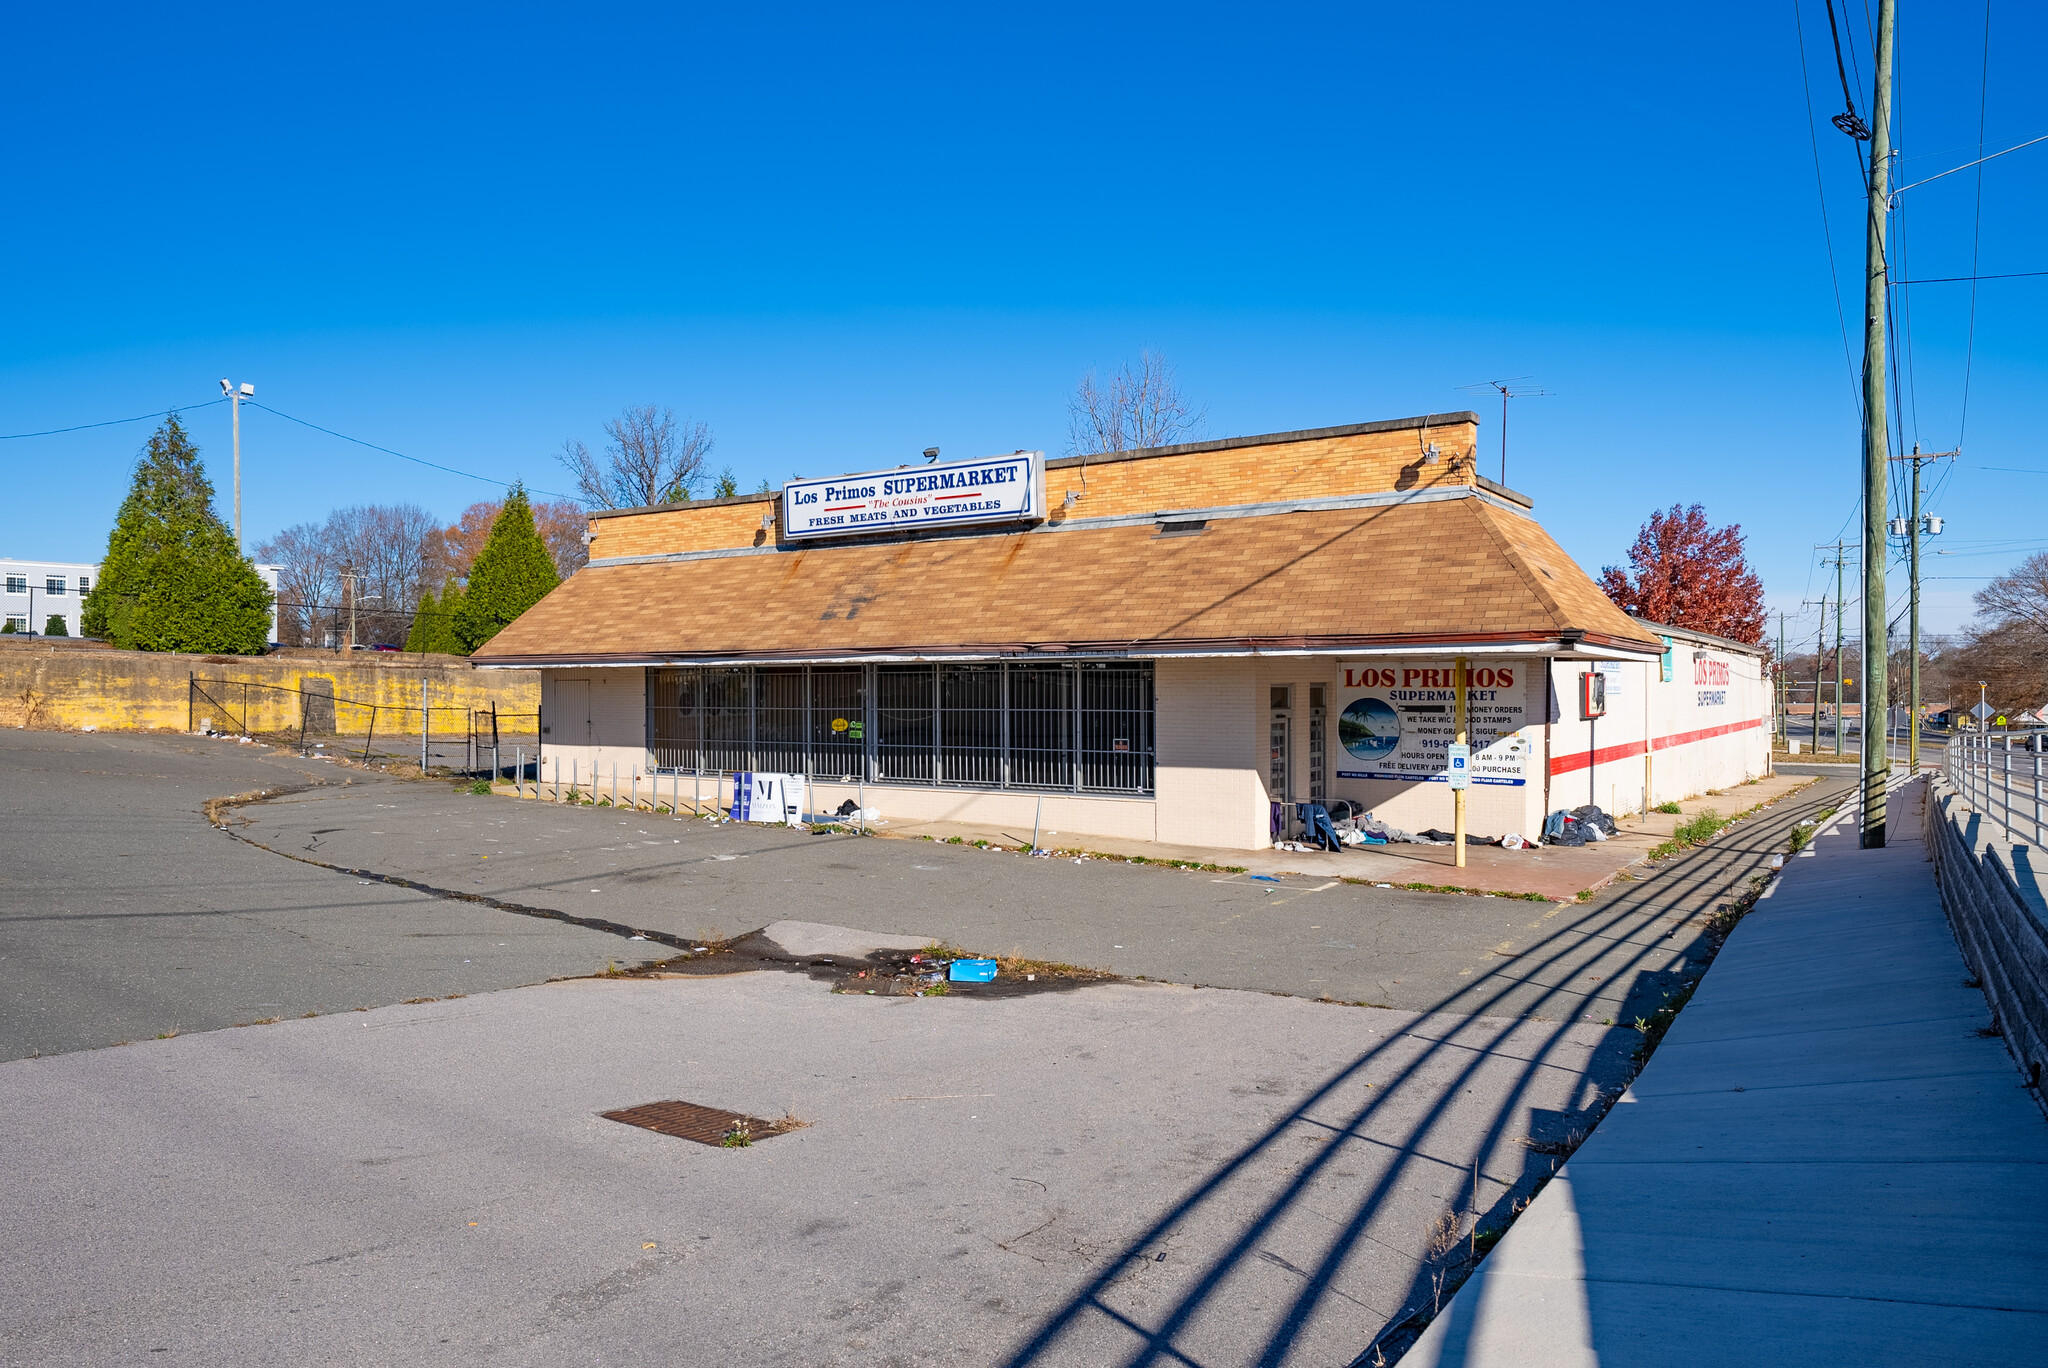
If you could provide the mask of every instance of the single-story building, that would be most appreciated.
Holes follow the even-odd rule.
[[[1478,415],[1460,412],[1062,459],[1031,451],[795,482],[774,493],[593,513],[589,564],[477,652],[475,663],[542,671],[542,779],[711,795],[737,770],[805,775],[817,813],[856,797],[892,821],[1042,822],[1050,830],[1239,849],[1264,847],[1286,830],[1290,803],[1349,798],[1410,831],[1449,825],[1454,668],[1468,668],[1474,834],[1537,833],[1547,812],[1591,802],[1620,813],[1766,773],[1770,692],[1756,647],[1635,621],[1615,606],[1537,523],[1529,499],[1478,474]]]

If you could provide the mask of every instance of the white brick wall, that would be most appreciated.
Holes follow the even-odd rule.
[[[1246,659],[1160,660],[1155,669],[1158,839],[1163,842],[1240,849],[1260,848],[1269,844],[1264,771],[1265,711],[1256,662]]]

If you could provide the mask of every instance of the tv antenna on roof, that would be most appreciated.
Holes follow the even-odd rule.
[[[1524,376],[1501,380],[1495,380],[1459,386],[1462,392],[1477,392],[1491,389],[1500,393],[1502,408],[1500,484],[1505,487],[1508,401],[1513,398],[1549,396],[1551,391],[1526,384],[1532,377]]]

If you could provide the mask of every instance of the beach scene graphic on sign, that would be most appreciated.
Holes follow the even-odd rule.
[[[1338,726],[1340,743],[1349,754],[1361,760],[1376,761],[1391,756],[1400,744],[1401,728],[1399,716],[1389,702],[1373,697],[1363,697],[1352,702],[1341,713]]]

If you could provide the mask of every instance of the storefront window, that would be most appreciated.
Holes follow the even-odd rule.
[[[1149,794],[1153,787],[1153,666],[1148,662],[651,669],[648,673],[648,737],[653,760],[659,769],[685,772],[755,770],[810,773],[815,778],[986,788],[1009,788]]]

